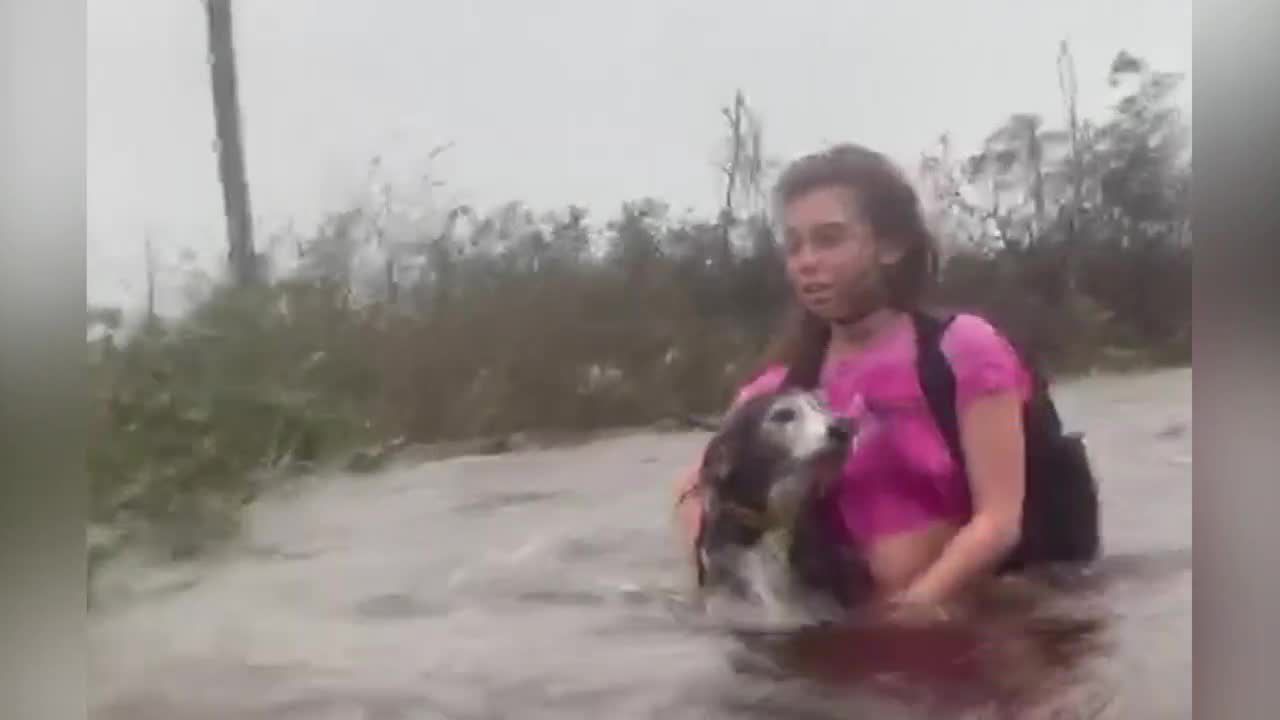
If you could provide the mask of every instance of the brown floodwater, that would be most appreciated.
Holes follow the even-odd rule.
[[[720,628],[701,621],[688,595],[689,575],[671,538],[670,481],[706,440],[706,434],[637,434],[573,448],[428,463],[367,476],[321,478],[252,506],[244,539],[228,553],[195,565],[108,567],[89,626],[91,715],[106,720],[520,718],[875,718],[1048,717],[1178,718],[1191,716],[1192,568],[1191,371],[1181,370],[1136,376],[1092,378],[1060,386],[1056,394],[1068,425],[1085,432],[1103,486],[1105,558],[1088,574],[998,588],[984,613],[950,625],[908,629],[870,625],[771,633]]]

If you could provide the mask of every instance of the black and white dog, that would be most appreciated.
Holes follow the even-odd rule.
[[[781,622],[837,619],[868,596],[871,586],[869,573],[852,548],[842,547],[831,532],[824,499],[856,439],[856,429],[824,408],[812,393],[790,389],[751,398],[733,410],[706,447],[696,487],[704,495],[702,522],[694,545],[698,585],[711,603],[761,604],[772,620]]]

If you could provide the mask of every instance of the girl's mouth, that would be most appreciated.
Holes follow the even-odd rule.
[[[807,283],[800,286],[800,294],[809,304],[826,304],[831,301],[833,294],[831,285],[823,283]]]

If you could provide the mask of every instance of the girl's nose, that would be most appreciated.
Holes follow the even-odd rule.
[[[817,258],[807,243],[801,243],[791,251],[791,261],[796,271],[802,273],[808,273],[816,269],[817,263]]]

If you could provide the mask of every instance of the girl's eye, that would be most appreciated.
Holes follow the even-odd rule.
[[[771,422],[782,424],[788,423],[792,421],[796,418],[796,413],[794,409],[788,408],[784,408],[778,410],[771,414],[770,418]]]
[[[824,229],[815,234],[813,239],[815,246],[827,249],[834,247],[841,243],[845,236],[844,232],[834,229]]]

